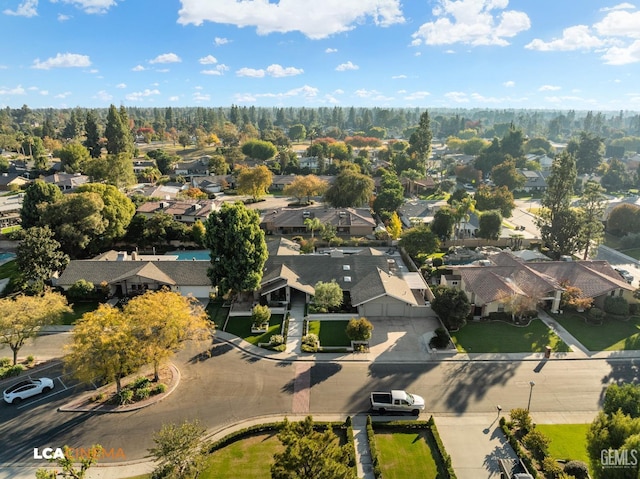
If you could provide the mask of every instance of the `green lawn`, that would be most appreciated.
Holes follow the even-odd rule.
[[[211,300],[207,305],[206,312],[210,320],[214,322],[217,328],[222,328],[227,317],[229,311],[229,307],[223,307],[224,301],[215,301]]]
[[[385,479],[436,478],[447,477],[439,469],[433,455],[437,454],[433,438],[428,430],[406,432],[375,432],[375,440],[378,451],[382,474]]]
[[[335,321],[310,321],[309,326],[309,333],[317,334],[320,341],[320,345],[324,347],[347,347],[351,346],[351,341],[345,333],[348,321],[337,320]]]
[[[586,446],[587,444],[586,437],[590,424],[537,424],[536,428],[550,438],[549,455],[557,459],[579,460],[589,464]]]
[[[62,317],[61,324],[66,325],[73,325],[77,320],[81,318],[84,313],[96,310],[100,303],[97,301],[91,301],[87,302],[78,302],[71,305],[73,311],[70,313],[65,313]]]
[[[19,225],[14,225],[16,226],[11,226],[0,229],[0,234],[4,234],[2,235],[8,234],[12,232],[18,231],[22,229],[23,228]]]
[[[569,352],[570,348],[539,319],[535,319],[526,327],[517,326],[501,322],[468,322],[460,331],[450,334],[459,352],[486,353],[544,352],[546,346],[551,346],[553,351],[560,352]]]
[[[235,442],[211,454],[207,460],[206,467],[199,476],[200,479],[234,479],[239,477],[261,479],[269,479],[271,466],[274,454],[283,450],[283,448],[275,433],[255,435]]]
[[[9,261],[2,265],[0,265],[0,278],[18,278],[19,272],[16,260],[11,260],[13,261]]]
[[[281,327],[284,316],[280,314],[273,314],[269,322],[269,327],[266,333],[258,334],[251,333],[251,329],[252,321],[250,316],[246,316],[230,317],[226,326],[225,331],[240,337],[254,345],[258,346],[258,343],[267,343],[272,335],[279,334],[281,333]]]
[[[640,248],[632,248],[630,249],[620,250],[620,252],[632,257],[637,260],[639,260],[640,258]]]
[[[602,325],[586,324],[583,316],[577,313],[568,313],[561,315],[554,315],[554,318],[581,343],[590,351],[603,351],[636,350],[640,349],[640,316],[633,316],[627,321],[611,320],[604,320]]]

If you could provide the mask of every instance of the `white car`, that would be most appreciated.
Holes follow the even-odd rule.
[[[41,378],[37,379],[28,379],[17,383],[5,390],[3,394],[4,398],[4,401],[10,404],[16,404],[23,400],[39,394],[48,392],[54,388],[54,383],[52,379],[48,378]]]

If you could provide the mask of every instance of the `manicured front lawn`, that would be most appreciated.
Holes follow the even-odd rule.
[[[637,260],[640,259],[640,248],[632,248],[630,249],[620,250],[620,252],[631,257],[632,257]]]
[[[640,349],[640,316],[632,316],[629,320],[625,321],[616,320],[612,319],[604,320],[601,325],[591,324],[586,324],[583,316],[577,313],[566,313],[562,315],[554,315],[554,319],[568,331],[581,343],[590,351],[606,351],[629,350],[636,350]]]
[[[206,312],[210,320],[215,324],[217,328],[221,328],[223,326],[228,314],[230,307],[223,307],[224,301],[210,301],[206,308]]]
[[[375,432],[375,439],[378,450],[383,477],[389,479],[430,478],[446,477],[439,469],[433,455],[437,454],[434,442],[428,430],[401,432]]]
[[[281,327],[284,316],[280,314],[275,314],[270,317],[269,326],[267,332],[261,334],[251,333],[252,320],[250,316],[246,316],[230,317],[227,322],[225,331],[240,337],[254,345],[258,346],[258,343],[267,343],[272,335],[279,334],[281,333]]]
[[[552,350],[558,352],[569,352],[570,348],[552,331],[540,319],[535,319],[526,327],[513,325],[503,322],[469,322],[459,331],[451,334],[458,351],[473,353],[506,353],[529,352],[544,352],[546,346],[551,346]]]
[[[272,433],[251,436],[233,443],[212,453],[207,459],[206,466],[198,478],[207,479],[234,479],[240,477],[262,479],[270,479],[270,468],[273,461],[273,457],[276,452],[281,452],[284,448],[278,439],[275,432]]]
[[[317,334],[320,341],[320,345],[324,347],[351,347],[351,341],[346,334],[346,328],[349,321],[336,320],[334,321],[310,321],[309,326],[309,333]]]
[[[590,425],[588,424],[537,424],[536,428],[550,438],[549,455],[557,459],[579,460],[589,464],[587,449],[586,435]]]
[[[71,305],[73,311],[69,313],[65,313],[62,317],[61,324],[66,325],[73,325],[78,320],[82,317],[82,315],[88,312],[95,311],[98,307],[100,303],[97,301],[91,301],[87,302],[78,302]]]

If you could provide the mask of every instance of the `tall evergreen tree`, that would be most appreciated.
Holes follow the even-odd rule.
[[[583,259],[588,259],[591,246],[596,247],[601,243],[604,238],[604,227],[602,220],[606,205],[606,198],[604,195],[604,189],[596,182],[589,181],[585,186],[583,194],[579,201],[579,205],[582,212],[582,225],[580,238],[584,252]]]
[[[415,155],[423,168],[431,153],[431,148],[432,134],[429,115],[428,111],[421,114],[417,130],[412,133],[409,139],[410,148],[409,150],[410,154]]]
[[[120,113],[112,103],[109,109],[107,117],[107,122],[105,130],[105,135],[107,142],[107,153],[115,155],[122,153],[132,153],[133,149],[133,141],[130,129],[128,123],[128,117],[126,114],[126,110],[121,106]]]
[[[89,150],[89,153],[92,158],[100,158],[102,146],[100,142],[101,137],[98,122],[97,114],[92,110],[88,110],[85,121],[85,134],[86,138],[83,145]]]
[[[20,215],[21,215],[21,224],[24,229],[39,225],[42,214],[42,209],[46,204],[58,202],[63,196],[59,188],[55,185],[51,183],[46,183],[42,180],[38,179],[26,188]]]

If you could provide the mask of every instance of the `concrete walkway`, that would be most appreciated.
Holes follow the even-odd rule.
[[[300,353],[301,339],[303,334],[305,302],[298,298],[293,298],[289,312],[289,324],[287,336],[287,341],[286,354],[296,354]]]

